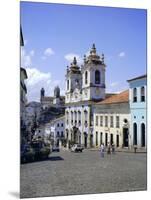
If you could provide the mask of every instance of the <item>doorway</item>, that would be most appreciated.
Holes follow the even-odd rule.
[[[143,122],[141,125],[141,146],[144,147],[145,147],[145,124]]]
[[[128,128],[123,128],[123,147],[128,147],[129,144],[128,139]]]

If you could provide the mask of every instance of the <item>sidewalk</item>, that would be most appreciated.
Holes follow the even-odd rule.
[[[127,148],[118,148],[114,150],[116,151],[114,152],[123,152],[130,153],[134,153],[134,148],[129,149]],[[147,149],[142,148],[138,148],[136,151],[136,153],[147,153]],[[99,148],[90,148],[87,150],[94,151],[99,151]]]

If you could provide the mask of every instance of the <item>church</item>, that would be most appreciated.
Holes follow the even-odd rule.
[[[59,86],[56,86],[54,89],[54,96],[45,96],[45,89],[43,88],[41,89],[40,94],[40,102],[43,109],[48,109],[46,108],[54,107],[59,108],[64,107],[65,101],[65,97],[60,95],[60,90]]]
[[[105,89],[106,89],[105,80],[105,76],[106,66],[104,62],[104,54],[101,55],[101,58],[97,53],[95,44],[93,44],[88,56],[84,55],[84,60],[83,64],[80,68],[77,63],[76,57],[74,57],[73,61],[67,69],[66,74],[66,84],[65,103],[66,107],[65,112],[65,120],[66,136],[68,144],[75,143],[79,143],[85,146],[85,148],[89,147],[93,147],[94,118],[94,114],[95,104],[114,94],[106,94]]]

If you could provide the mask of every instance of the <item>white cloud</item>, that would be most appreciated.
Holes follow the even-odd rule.
[[[71,63],[72,61],[73,63],[73,58],[76,57],[78,64],[82,64],[83,60],[78,54],[72,53],[68,53],[70,54],[66,54],[64,57],[67,61]]]
[[[44,56],[50,56],[55,54],[55,52],[51,49],[53,48],[48,47],[50,48],[45,49],[44,54]]]
[[[119,85],[119,82],[112,82],[110,85],[111,87],[115,87]]]
[[[27,53],[25,49],[22,48],[21,51],[21,66],[24,67],[30,67],[32,64],[32,62],[31,57],[33,56],[33,52],[35,51],[31,51],[30,53]]]
[[[27,85],[29,86],[33,86],[40,82],[51,80],[51,74],[49,73],[44,73],[35,68],[28,68],[27,69],[26,68],[28,77],[27,81]]]
[[[43,86],[45,90],[45,95],[48,96],[54,95],[53,94],[54,88],[57,84],[58,85],[62,86],[63,85],[60,80],[53,80],[52,77],[51,73],[47,72],[46,73],[41,71],[36,68],[26,68],[27,73],[28,77],[27,81],[26,79],[27,91],[27,97],[28,101],[39,101],[40,99],[40,91]]]
[[[117,55],[120,57],[125,57],[126,56],[125,52],[121,52]]]

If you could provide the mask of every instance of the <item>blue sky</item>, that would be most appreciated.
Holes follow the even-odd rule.
[[[146,11],[142,9],[129,9],[89,6],[68,5],[45,3],[39,3],[21,2],[21,23],[25,45],[22,51],[22,64],[27,70],[29,77],[27,81],[28,97],[29,101],[39,99],[39,91],[41,87],[45,87],[47,95],[52,95],[55,85],[59,85],[61,89],[62,93],[64,93],[64,84],[66,67],[71,61],[73,55],[77,55],[80,64],[84,54],[88,52],[92,45],[92,42],[96,44],[98,54],[104,53],[105,57],[105,62],[107,66],[106,71],[106,80],[107,92],[116,92],[124,90],[128,88],[126,80],[146,73]]]

